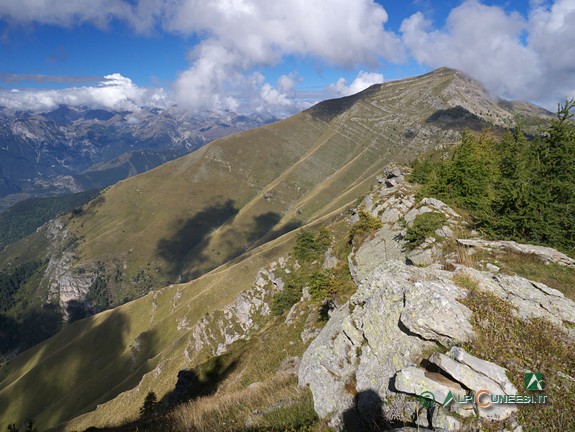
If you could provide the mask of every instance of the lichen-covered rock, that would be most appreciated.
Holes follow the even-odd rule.
[[[396,391],[402,392],[414,395],[421,395],[427,392],[433,393],[436,402],[440,403],[444,402],[449,392],[456,396],[462,396],[466,393],[465,389],[455,382],[446,378],[439,374],[435,373],[431,373],[420,367],[412,366],[408,366],[399,371],[395,377],[394,386]]]
[[[511,382],[507,379],[503,379],[504,384],[500,385],[487,374],[493,371],[495,375],[499,376],[499,370],[504,369],[497,365],[472,356],[466,353],[463,356],[464,351],[460,349],[461,350],[454,355],[455,359],[439,353],[434,353],[429,359],[430,362],[436,365],[448,374],[456,381],[476,393],[482,390],[486,390],[492,395],[517,394],[517,391]],[[518,410],[515,404],[498,404],[485,408],[479,408],[479,416],[490,419],[500,421],[508,418]],[[483,372],[476,370],[468,365],[456,360],[460,358],[468,360],[472,358],[471,363],[478,365]]]
[[[459,347],[453,347],[449,352],[449,356],[460,363],[464,364],[476,371],[488,377],[494,381],[500,386],[504,393],[509,395],[513,394],[517,394],[517,390],[506,375],[506,369],[496,364],[476,357],[471,355],[461,348]]]
[[[414,394],[427,389],[435,382],[448,386],[441,376],[434,376],[423,368],[426,353],[452,347],[448,355],[434,354],[429,360],[445,372],[454,385],[473,390],[484,389],[496,394],[516,394],[516,390],[506,377],[504,368],[470,355],[455,345],[472,340],[471,311],[457,300],[467,296],[467,289],[454,284],[452,279],[456,273],[465,272],[477,282],[477,289],[486,290],[516,306],[520,317],[542,317],[562,325],[562,321],[574,322],[575,303],[548,287],[517,276],[498,275],[460,266],[453,273],[434,266],[422,268],[407,265],[399,261],[385,261],[378,266],[358,285],[358,290],[345,305],[335,311],[325,327],[304,353],[298,374],[300,385],[309,385],[314,396],[315,409],[320,416],[329,419],[331,425],[342,428],[342,414],[355,403],[352,394],[370,391],[376,392],[382,400],[387,400],[397,392]],[[480,416],[492,420],[505,420],[517,410],[512,404],[480,412]],[[454,427],[459,423],[443,417],[447,426]],[[381,415],[386,416],[390,407],[384,404]],[[450,408],[461,415],[462,406]],[[446,392],[438,391],[437,400]],[[464,415],[473,414],[468,409]]]
[[[511,303],[516,308],[515,313],[522,318],[543,318],[561,327],[568,323],[575,323],[575,302],[567,298],[559,291],[549,287],[542,283],[534,282],[516,275],[493,274],[466,267],[460,267],[455,272],[467,274],[477,281],[481,288]]]
[[[332,269],[336,267],[338,263],[338,259],[337,258],[333,253],[333,251],[331,247],[325,252],[324,259],[322,266],[323,269]]]
[[[404,259],[403,245],[401,233],[401,229],[397,229],[389,228],[378,230],[374,237],[366,241],[354,254],[350,254],[349,260],[355,261],[350,266],[352,277],[357,284],[366,278],[383,262],[390,260],[400,260]]]
[[[544,262],[553,263],[570,267],[575,268],[575,260],[560,252],[552,248],[535,245],[518,243],[514,241],[492,241],[481,239],[458,239],[457,241],[461,244],[471,247],[476,247],[493,250],[504,250],[527,255],[535,255]]]
[[[452,283],[447,272],[436,269],[418,269],[397,261],[388,261],[373,272],[370,278],[360,285],[356,294],[342,307],[334,312],[327,325],[304,353],[299,372],[299,380],[302,385],[308,384],[313,392],[315,409],[321,417],[331,417],[333,426],[341,425],[341,415],[353,402],[352,393],[371,390],[376,392],[384,399],[391,394],[390,384],[397,372],[417,361],[422,353],[438,347],[434,339],[439,339],[447,346],[468,338],[472,333],[469,326],[462,325],[460,334],[447,323],[460,321],[460,316],[466,316],[465,307],[455,300],[458,295],[465,295],[464,290]],[[434,316],[427,316],[434,308],[441,311],[445,318],[442,322]],[[421,331],[432,340],[427,340],[413,330]],[[461,307],[444,307],[451,303],[457,304]],[[437,295],[429,296],[430,291]],[[407,323],[403,325],[402,316]]]
[[[412,332],[427,340],[433,340],[444,346],[463,343],[471,340],[474,334],[470,321],[472,316],[471,310],[456,300],[465,295],[464,290],[453,284],[441,282],[424,282],[416,281],[413,288],[405,292],[404,309],[401,314],[400,319],[401,323]]]

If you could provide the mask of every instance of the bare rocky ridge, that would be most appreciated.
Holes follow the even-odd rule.
[[[382,408],[387,427],[395,423],[413,423],[436,430],[460,430],[464,427],[459,417],[477,416],[492,420],[512,419],[518,409],[513,405],[495,405],[485,410],[471,404],[442,406],[449,392],[463,397],[466,393],[487,390],[494,394],[514,395],[518,392],[506,376],[503,367],[470,355],[458,346],[473,339],[474,333],[471,323],[471,311],[458,300],[466,297],[468,290],[453,282],[455,275],[466,274],[477,282],[479,289],[488,291],[515,306],[517,315],[523,318],[539,317],[551,321],[572,334],[569,323],[575,323],[575,303],[548,286],[519,277],[482,271],[459,265],[449,272],[436,263],[442,253],[437,241],[430,238],[410,253],[401,248],[405,227],[412,223],[416,215],[431,211],[442,212],[449,222],[437,232],[437,237],[452,235],[462,219],[457,213],[439,200],[427,198],[417,203],[413,196],[413,186],[404,183],[402,174],[389,170],[386,176],[379,179],[379,186],[364,199],[360,208],[381,220],[383,227],[351,254],[349,260],[350,270],[359,288],[347,303],[336,310],[325,327],[303,355],[299,371],[300,385],[309,385],[313,393],[315,408],[320,417],[329,419],[330,425],[340,430],[349,430],[350,413],[362,416],[375,398],[384,401]],[[428,418],[420,414],[421,406],[407,395],[419,395],[427,391],[433,392],[437,404],[433,416]],[[570,261],[554,250],[545,247],[545,258],[569,266]],[[513,245],[515,249],[529,253],[533,250],[526,245]],[[468,245],[484,245],[481,240],[459,240]],[[413,266],[413,258],[421,256],[426,258]],[[492,247],[500,242],[484,242]],[[440,371],[429,369],[432,364]]]

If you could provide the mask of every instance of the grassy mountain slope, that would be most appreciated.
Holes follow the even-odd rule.
[[[360,94],[323,103],[284,121],[215,141],[196,152],[109,188],[77,214],[61,219],[72,240],[68,250],[74,260],[65,277],[91,272],[97,266],[108,275],[117,275],[110,285],[127,296],[136,295],[133,288],[146,279],[146,290],[197,277],[189,283],[168,286],[115,309],[66,326],[61,333],[14,358],[0,369],[0,430],[10,421],[21,422],[34,416],[41,427],[50,427],[101,407],[80,419],[71,428],[80,429],[104,420],[117,421],[135,413],[150,388],[161,396],[174,387],[178,371],[205,361],[205,353],[197,350],[191,329],[199,319],[228,305],[242,291],[251,288],[259,269],[288,252],[295,228],[339,215],[372,186],[374,177],[389,161],[406,162],[430,147],[455,143],[464,128],[480,129],[490,125],[503,128],[514,124],[514,113],[487,96],[481,85],[455,70],[441,69],[424,76],[371,87]],[[0,257],[0,269],[49,254],[48,228],[9,247]]]
[[[106,419],[122,420],[127,413],[134,414],[141,403],[140,395],[153,380],[153,389],[161,396],[174,387],[178,371],[189,365],[184,354],[187,347],[194,358],[193,346],[187,326],[181,328],[182,321],[191,326],[202,317],[225,306],[243,290],[249,288],[259,268],[265,265],[284,248],[284,241],[276,240],[277,246],[264,248],[258,253],[229,268],[203,277],[187,284],[170,286],[115,309],[72,324],[54,337],[25,352],[0,369],[0,417],[3,430],[9,421],[19,422],[33,417],[41,427],[52,426],[86,411],[93,410],[96,406],[138,385],[143,375],[160,366],[161,375],[149,374],[141,385],[144,389],[120,396],[120,403],[105,407]]]
[[[371,177],[390,161],[407,161],[431,146],[456,142],[463,127],[480,128],[492,125],[503,127],[513,125],[513,114],[491,100],[479,84],[461,73],[448,69],[441,69],[424,76],[375,86],[355,96],[325,102],[287,120],[219,140],[196,152],[110,188],[82,214],[66,221],[67,228],[80,240],[76,253],[79,258],[74,266],[89,268],[99,261],[106,261],[109,273],[122,273],[124,288],[145,267],[154,287],[203,274],[257,244],[339,206],[366,191]],[[16,254],[9,251],[0,258],[0,266],[16,260]]]

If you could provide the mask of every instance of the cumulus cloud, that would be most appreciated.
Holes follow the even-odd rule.
[[[348,87],[347,85],[347,81],[344,77],[339,78],[337,82],[328,86],[328,93],[334,96],[346,96],[361,92],[372,85],[382,83],[384,80],[384,75],[377,73],[372,73],[361,71]]]
[[[226,87],[239,81],[244,74],[255,67],[274,65],[287,56],[310,57],[337,67],[350,67],[360,64],[375,66],[381,57],[397,61],[404,59],[399,37],[383,29],[388,17],[384,9],[370,0],[314,0],[303,2],[293,2],[262,0],[216,0],[209,2],[197,0],[187,0],[172,14],[166,15],[164,25],[172,31],[184,33],[204,32],[210,36],[202,41],[191,53],[191,67],[180,75],[175,85],[180,104],[196,109],[214,106],[225,106],[229,101],[222,100]],[[286,92],[277,94],[267,85],[260,97],[276,99]]]
[[[401,28],[403,42],[410,53],[419,63],[430,67],[449,66],[462,70],[476,77],[494,92],[505,97],[533,100],[552,107],[560,99],[575,96],[575,3],[571,0],[556,0],[550,8],[543,2],[533,2],[529,15],[525,17],[516,12],[506,12],[502,7],[485,5],[476,0],[468,0],[450,12],[444,28],[434,29],[432,23],[419,12],[403,21]]]
[[[268,113],[278,117],[282,117],[287,116],[308,108],[313,104],[308,101],[304,100],[299,96],[295,90],[296,83],[304,81],[296,74],[284,75],[280,76],[275,87],[271,84],[265,81],[265,77],[257,72],[252,75],[252,86],[257,92],[258,97],[251,100],[251,109],[257,112],[264,113]]]
[[[44,111],[53,109],[62,104],[74,106],[87,106],[99,108],[119,110],[138,111],[142,106],[157,107],[165,107],[169,101],[164,89],[147,89],[137,86],[129,79],[117,73],[103,76],[98,86],[73,87],[64,89],[50,90],[30,90],[4,91],[0,92],[0,105],[14,110],[21,110]]]
[[[394,33],[383,29],[389,18],[384,8],[372,0],[318,0],[296,1],[266,0],[80,0],[71,1],[50,0],[21,0],[0,3],[0,17],[17,22],[36,22],[69,26],[88,21],[104,28],[111,19],[125,21],[139,32],[150,32],[157,28],[177,34],[194,35],[202,39],[189,53],[190,67],[180,73],[173,87],[179,104],[195,110],[209,109],[218,110],[237,108],[239,101],[230,95],[230,89],[244,84],[255,68],[277,65],[287,56],[311,59],[337,67],[351,68],[360,65],[375,67],[382,58],[392,61],[403,61],[404,55],[400,38]],[[288,94],[280,88],[276,90],[267,86],[259,92],[260,99],[285,103],[280,96]]]
[[[172,87],[175,103],[192,110],[275,110],[288,114],[309,104],[302,103],[302,93],[296,91],[298,82],[288,75],[271,84],[262,77],[256,82],[254,71],[280,64],[287,58],[347,69],[375,70],[381,61],[399,63],[412,59],[427,67],[451,66],[462,70],[481,80],[492,91],[505,97],[526,99],[550,105],[563,98],[575,95],[575,2],[571,0],[531,0],[527,16],[477,0],[467,0],[451,11],[444,25],[438,29],[425,13],[419,12],[404,20],[398,33],[387,30],[388,15],[385,9],[373,0],[309,0],[305,1],[255,0],[21,0],[0,2],[0,18],[13,24],[33,23],[69,26],[90,23],[105,29],[112,19],[124,22],[140,33],[162,31],[193,38],[199,42],[188,53],[189,67],[180,72]],[[102,86],[78,87],[65,91],[28,91],[21,95],[45,106],[56,100],[92,100],[104,106],[129,106],[144,98],[150,91],[108,77]],[[379,73],[361,72],[350,84],[342,78],[317,96],[349,95],[384,79]],[[165,100],[165,93],[159,92],[151,99],[154,104]],[[1,95],[5,99],[11,95],[5,92]]]
[[[0,2],[0,17],[16,24],[25,23],[38,23],[65,26],[72,26],[84,23],[91,23],[100,28],[106,28],[112,19],[125,21],[133,27],[136,31],[144,33],[150,32],[159,20],[168,1],[164,0],[139,0],[135,1],[121,0],[76,0],[72,1],[52,0],[20,0]]]

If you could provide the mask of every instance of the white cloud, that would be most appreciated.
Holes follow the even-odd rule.
[[[105,76],[98,86],[75,87],[55,90],[34,90],[0,91],[0,106],[4,106],[10,109],[20,110],[44,111],[53,109],[62,104],[74,106],[88,106],[96,108],[137,111],[143,106],[164,107],[168,104],[167,96],[163,89],[147,89],[137,86],[128,78],[124,77],[120,74],[116,73]]]
[[[346,96],[361,92],[372,85],[382,83],[384,80],[384,75],[377,73],[372,73],[361,71],[351,84],[347,87],[347,80],[341,76],[335,84],[329,85],[327,91],[333,96]]]
[[[383,8],[370,0],[313,0],[309,1],[235,0],[216,0],[209,2],[197,0],[186,0],[165,17],[164,25],[172,31],[187,33],[204,32],[210,36],[201,42],[190,55],[191,67],[180,75],[174,87],[181,103],[193,109],[204,109],[208,107],[221,107],[226,87],[236,85],[251,68],[276,64],[286,56],[297,56],[310,57],[337,67],[351,67],[359,64],[376,65],[382,56],[399,62],[404,57],[399,38],[383,29],[388,17]],[[263,89],[265,99],[274,98],[276,103],[284,103],[280,84],[280,94],[276,94],[271,88]]]
[[[499,7],[485,5],[476,0],[469,0],[452,10],[447,19],[445,27],[441,29],[433,29],[432,24],[419,12],[403,21],[401,28],[403,42],[410,53],[419,63],[432,67],[449,66],[465,71],[483,82],[490,90],[505,97],[538,101],[552,107],[559,99],[575,96],[575,3],[571,0],[557,0],[549,9],[542,2],[532,2],[532,8],[528,17],[524,17],[516,12],[508,13]]]
[[[386,29],[388,15],[384,8],[373,0],[76,0],[20,0],[0,2],[0,18],[13,24],[36,23],[71,26],[89,22],[104,29],[112,19],[123,21],[139,32],[147,33],[159,30],[194,37],[200,42],[189,52],[189,67],[181,72],[173,85],[174,99],[181,106],[193,110],[241,110],[249,106],[264,110],[280,109],[287,113],[301,105],[302,92],[295,92],[298,82],[286,75],[273,85],[254,75],[255,70],[280,64],[287,58],[316,61],[318,65],[350,69],[361,68],[373,70],[382,60],[399,64],[410,57],[427,67],[451,66],[462,70],[481,80],[491,90],[506,97],[532,100],[551,105],[563,98],[575,95],[575,0],[529,0],[530,10],[527,16],[483,3],[479,0],[467,0],[451,11],[443,27],[438,28],[420,11],[403,21],[399,35]],[[131,106],[141,100],[151,100],[153,104],[165,103],[166,96],[162,91],[149,97],[151,93],[130,83],[109,78],[108,84],[95,87],[78,87],[64,91],[26,91],[24,105],[59,103],[64,100],[91,100],[103,106]],[[384,78],[378,74],[363,72],[350,84],[341,79],[326,90],[331,96],[352,94]],[[4,91],[0,103],[8,97]]]
[[[36,22],[69,26],[84,22],[90,22],[103,28],[112,19],[122,20],[141,32],[151,32],[159,25],[163,30],[178,34],[194,35],[200,38],[200,42],[190,53],[190,68],[180,73],[173,87],[179,104],[195,110],[212,109],[231,109],[239,104],[236,98],[229,96],[229,89],[243,84],[254,68],[276,65],[287,56],[310,58],[336,67],[376,66],[382,57],[392,61],[402,61],[404,57],[401,41],[395,34],[383,28],[389,17],[383,7],[372,0],[183,0],[77,0],[73,1],[51,0],[20,0],[0,3],[0,16],[16,22]],[[275,93],[269,89],[264,92],[267,99],[274,97]],[[286,94],[280,82],[279,93]]]
[[[256,89],[258,93],[258,98],[252,99],[250,108],[257,112],[263,112],[271,114],[277,117],[282,117],[296,113],[304,109],[309,108],[312,104],[307,101],[300,99],[295,89],[296,82],[301,82],[304,80],[295,74],[285,75],[279,76],[276,88],[266,81],[262,74],[256,73],[252,78],[252,87]]]

